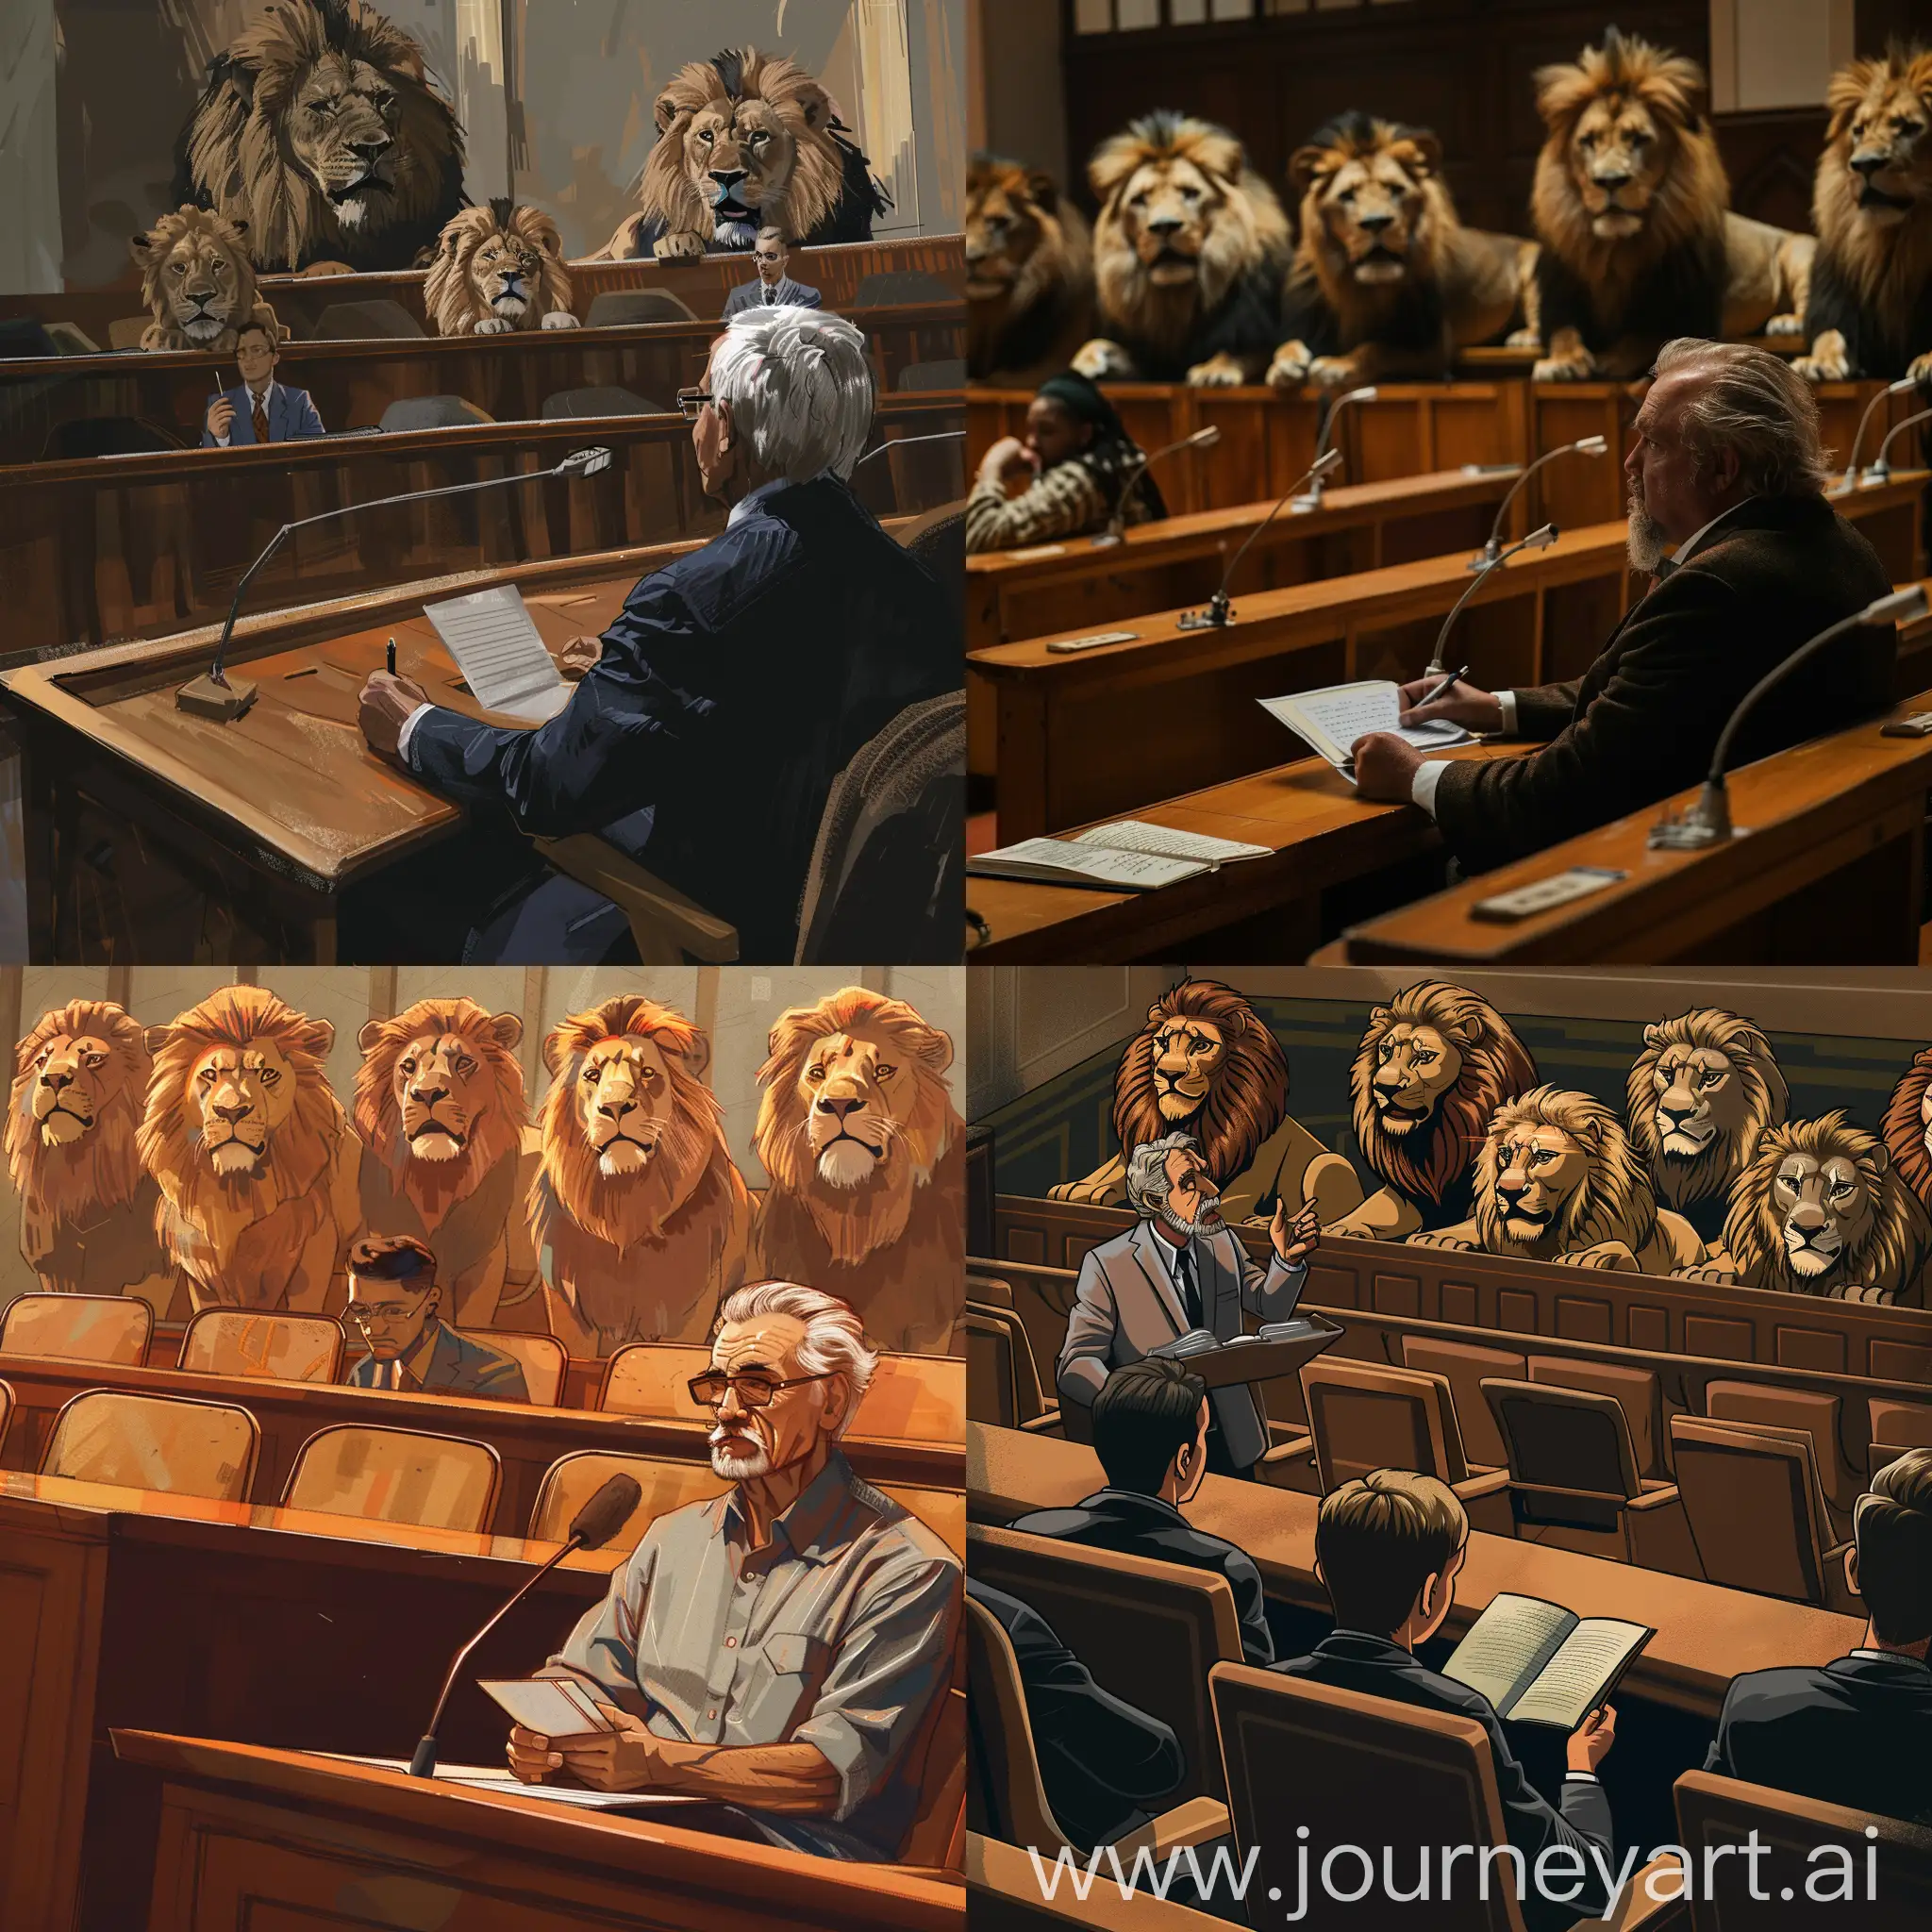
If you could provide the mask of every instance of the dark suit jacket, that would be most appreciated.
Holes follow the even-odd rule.
[[[1824,1666],[1774,1668],[1740,1675],[1729,1686],[1706,1770],[1866,1812],[1932,1824],[1932,1668],[1908,1658],[1846,1656]]]
[[[325,436],[326,432],[308,391],[275,382],[269,393],[267,410],[270,442]],[[253,424],[253,400],[245,385],[220,391],[235,409],[230,425],[228,448],[256,443]],[[204,410],[202,447],[219,446],[206,425]]]
[[[529,1397],[522,1367],[512,1357],[488,1343],[460,1332],[436,1320],[436,1340],[420,1385],[427,1391],[478,1396],[496,1400],[528,1403]],[[378,1367],[387,1372],[388,1364],[378,1364],[373,1356],[364,1356],[343,1377],[348,1386],[365,1388],[378,1387]],[[387,1373],[380,1377],[379,1386],[388,1387]]]
[[[1266,1618],[1263,1587],[1255,1562],[1241,1547],[1190,1525],[1178,1509],[1157,1497],[1108,1487],[1073,1507],[1028,1513],[1009,1525],[1016,1530],[1157,1560],[1207,1570],[1227,1577],[1241,1622],[1244,1660],[1254,1666],[1274,1662],[1273,1640]]]
[[[1595,1780],[1565,1780],[1559,1812],[1530,1783],[1509,1747],[1495,1710],[1480,1692],[1424,1667],[1407,1651],[1381,1637],[1336,1629],[1309,1655],[1274,1665],[1276,1671],[1343,1690],[1474,1719],[1489,1734],[1508,1842],[1522,1854],[1526,1874],[1523,1912],[1530,1932],[1567,1932],[1574,1923],[1604,1910],[1607,1894],[1591,1853],[1594,1845],[1614,1872],[1611,1816],[1606,1793]],[[1575,1901],[1559,1906],[1539,1897],[1533,1882],[1535,1859],[1546,1845],[1566,1845],[1583,1859],[1587,1876]],[[1391,1805],[1399,1807],[1403,1794],[1391,1790]],[[1507,1881],[1507,1867],[1495,1876]]]
[[[1186,1774],[1185,1757],[1170,1725],[1106,1691],[1040,1615],[1019,1599],[969,1576],[966,1592],[996,1617],[1015,1649],[1042,1784],[1055,1817],[1083,1855],[1144,1823],[1146,1809],[1173,1793]]]
[[[726,295],[722,311],[722,318],[727,320],[741,312],[765,306],[762,282],[755,277],[751,282],[735,287]],[[820,290],[792,280],[790,276],[782,276],[777,288],[777,305],[818,308],[823,305]]]
[[[789,961],[794,957],[798,906],[824,804],[838,772],[907,705],[959,689],[963,667],[960,604],[864,509],[846,485],[830,476],[761,490],[734,528],[640,582],[603,638],[603,656],[558,715],[537,731],[497,728],[440,708],[422,717],[409,738],[407,764],[418,775],[452,796],[504,807],[523,832],[553,836],[599,830],[651,871],[737,926],[744,960]]]
[[[1580,833],[1702,782],[1726,720],[1748,690],[1806,640],[1891,589],[1871,544],[1820,498],[1757,500],[1740,506],[1682,566],[1633,607],[1583,679],[1517,692],[1519,734],[1548,742],[1535,755],[1490,763],[1451,762],[1435,793],[1435,811],[1444,841],[1469,872],[1487,870]],[[1751,715],[1731,756],[1735,767],[1880,712],[1891,703],[1895,631],[1851,632],[1767,696]]]

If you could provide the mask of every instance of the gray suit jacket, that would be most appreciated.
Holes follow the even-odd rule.
[[[423,1380],[425,1391],[480,1396],[499,1400],[526,1403],[530,1400],[522,1368],[513,1357],[489,1343],[461,1333],[438,1319],[436,1339]],[[368,1388],[387,1385],[386,1375],[379,1379],[375,1356],[366,1354],[343,1377],[347,1386]]]
[[[728,292],[723,308],[723,318],[727,319],[741,311],[764,305],[762,283],[756,278],[751,282],[738,286]],[[816,308],[821,308],[821,294],[818,290],[784,276],[776,288],[777,304]]]
[[[1056,1377],[1062,1399],[1090,1407],[1112,1370],[1136,1360],[1187,1332],[1189,1324],[1175,1286],[1155,1244],[1161,1239],[1144,1218],[1128,1232],[1088,1252],[1083,1260]],[[1273,1254],[1265,1270],[1256,1264],[1230,1229],[1210,1237],[1194,1236],[1192,1249],[1206,1327],[1224,1341],[1241,1332],[1244,1311],[1269,1322],[1289,1317],[1306,1277],[1306,1264],[1289,1269]],[[1253,1385],[1234,1384],[1209,1392],[1210,1404],[1229,1457],[1244,1468],[1258,1461],[1269,1442],[1265,1411]]]

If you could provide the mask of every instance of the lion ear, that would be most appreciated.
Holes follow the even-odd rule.
[[[695,1079],[703,1080],[710,1063],[712,1051],[709,1036],[701,1030],[693,1028],[691,1034],[691,1045],[679,1057],[687,1072]]]
[[[1058,187],[1051,175],[1040,170],[1029,171],[1026,179],[1026,188],[1029,195],[1043,212],[1052,213],[1057,211],[1058,201]]]
[[[807,81],[795,88],[793,99],[801,109],[807,127],[816,130],[822,128],[833,118],[830,97],[824,89],[815,81]]]
[[[667,134],[684,110],[671,92],[666,92],[658,96],[654,106],[654,119],[659,135]]]
[[[1287,179],[1297,195],[1304,194],[1315,180],[1332,172],[1340,163],[1331,149],[1312,144],[1298,149],[1290,159]]]
[[[1385,1005],[1372,1008],[1369,1024],[1372,1028],[1388,1024],[1392,1019],[1392,1009]]]
[[[554,1077],[559,1074],[567,1058],[559,1031],[554,1030],[544,1038],[541,1049],[541,1057],[546,1072]]]
[[[514,1013],[504,1012],[491,1015],[490,1027],[499,1045],[507,1051],[513,1052],[521,1043],[524,1030],[522,1019]]]
[[[949,1035],[940,1028],[925,1026],[920,1035],[913,1036],[914,1052],[936,1073],[944,1074],[951,1065],[955,1055],[954,1044]]]
[[[1423,129],[1413,133],[1392,146],[1391,152],[1398,161],[1420,178],[1435,175],[1440,172],[1442,157],[1441,142],[1432,130]]]
[[[131,257],[139,264],[145,267],[148,263],[154,243],[151,235],[138,232],[130,237],[128,245]]]
[[[376,1020],[371,1020],[364,1024],[358,1031],[357,1038],[358,1048],[365,1055],[373,1052],[381,1040],[387,1023]]]
[[[333,1049],[336,1034],[334,1024],[326,1019],[305,1017],[300,1029],[300,1043],[319,1058],[325,1058]]]
[[[1664,1043],[1664,1025],[1660,1023],[1652,1023],[1645,1025],[1642,1036],[1645,1048],[1660,1048]]]
[[[166,1024],[158,1024],[143,1029],[143,1043],[150,1058],[158,1058],[167,1046],[172,1036],[172,1027]]]

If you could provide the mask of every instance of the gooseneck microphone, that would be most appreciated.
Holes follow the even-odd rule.
[[[878,456],[891,451],[941,440],[955,441],[964,440],[968,433],[965,429],[925,433],[916,436],[888,439],[860,456],[854,463],[852,474]]]
[[[1177,629],[1191,630],[1226,626],[1234,620],[1229,596],[1229,584],[1243,556],[1280,511],[1308,483],[1318,488],[1324,475],[1342,465],[1341,452],[1330,449],[1316,461],[1270,509],[1267,515],[1245,539],[1226,564],[1218,588],[1205,609],[1184,611],[1177,620]]]
[[[1471,582],[1445,618],[1424,675],[1428,677],[1443,675],[1446,641],[1458,615],[1491,575],[1507,564],[1511,558],[1525,551],[1544,549],[1557,541],[1559,533],[1555,524],[1546,524],[1479,565]]]
[[[254,702],[258,688],[250,682],[231,683],[225,672],[225,658],[246,588],[292,531],[374,509],[557,477],[590,476],[609,468],[612,455],[608,448],[595,446],[575,451],[552,468],[450,485],[343,506],[284,525],[240,577],[209,669],[176,691],[177,708],[223,724],[241,718]]]
[[[600,1549],[625,1525],[641,1502],[641,1488],[636,1478],[623,1472],[610,1476],[579,1509],[571,1523],[568,1539],[458,1652],[445,1679],[426,1730],[416,1746],[409,1768],[411,1776],[428,1777],[434,1774],[438,1759],[437,1734],[445,1705],[463,1665],[479,1643],[542,1578],[574,1551]]]
[[[1331,440],[1341,410],[1350,404],[1372,402],[1378,398],[1378,390],[1373,386],[1366,386],[1345,391],[1337,397],[1329,408],[1318,440],[1316,458],[1318,465],[1331,451]],[[1324,482],[1327,472],[1314,475],[1307,491],[1293,498],[1291,507],[1294,513],[1307,513],[1319,509],[1323,501]]]
[[[1502,546],[1501,536],[1511,503],[1535,472],[1547,463],[1568,454],[1580,454],[1594,458],[1607,454],[1607,439],[1599,434],[1585,437],[1545,452],[1524,468],[1500,503],[1491,529],[1483,550],[1470,560],[1466,568],[1473,572],[1482,571],[1486,564],[1501,562]]]
[[[1650,849],[1692,850],[1722,842],[1733,836],[1724,774],[1740,726],[1763,696],[1844,632],[1868,625],[1895,624],[1922,616],[1928,607],[1924,586],[1917,585],[1890,592],[1816,634],[1768,672],[1739,702],[1718,739],[1707,777],[1696,800],[1679,817],[1667,812],[1652,828],[1647,841]]]
[[[1208,425],[1189,435],[1141,458],[1121,491],[1106,530],[1092,537],[1091,547],[1103,547],[1119,543],[1124,538],[1128,499],[1152,463],[1181,449],[1212,447],[1220,441],[1222,433],[1218,425]]]
[[[1918,425],[1932,421],[1932,408],[1907,417],[1894,425],[1882,441],[1877,458],[1865,472],[1859,482],[1859,488],[1877,487],[1889,481],[1891,475],[1889,459],[1889,451],[1893,441],[1905,431]]]
[[[1912,392],[1918,387],[1912,376],[1905,376],[1891,383],[1874,395],[1859,418],[1844,475],[1832,493],[1841,493],[1855,488],[1857,476],[1857,456],[1868,423],[1873,413],[1883,403],[1894,396]]]

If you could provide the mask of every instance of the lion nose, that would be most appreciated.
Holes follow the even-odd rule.
[[[730,190],[745,179],[748,171],[741,169],[714,169],[709,171],[711,179],[722,189]]]
[[[58,1092],[72,1083],[73,1075],[71,1072],[54,1067],[50,1067],[42,1073],[41,1077],[42,1085]]]
[[[410,1098],[419,1105],[433,1107],[447,1097],[448,1091],[447,1088],[418,1086],[410,1089]]]
[[[247,1117],[251,1109],[246,1102],[230,1105],[217,1104],[213,1109],[217,1117],[232,1124]]]
[[[1150,220],[1146,225],[1149,231],[1157,236],[1164,238],[1180,231],[1184,225],[1182,220],[1176,216],[1165,215]]]
[[[1372,233],[1378,233],[1391,225],[1393,217],[1389,211],[1358,215],[1357,219],[1358,225],[1362,229]]]
[[[620,1120],[629,1112],[635,1110],[636,1103],[630,1096],[620,1096],[612,1100],[600,1103],[596,1111],[601,1117],[614,1121]]]
[[[1605,172],[1596,174],[1592,177],[1596,185],[1607,192],[1613,192],[1628,185],[1632,177],[1628,172]]]
[[[380,158],[391,143],[390,136],[386,133],[379,133],[350,142],[351,150],[365,162],[372,162]]]
[[[1824,1226],[1826,1218],[1821,1205],[1810,1202],[1801,1202],[1788,1217],[1789,1224],[1807,1234],[1817,1231]]]
[[[1885,166],[1889,158],[1884,152],[1858,151],[1852,155],[1849,161],[1851,168],[1868,179]]]
[[[816,1102],[817,1109],[830,1114],[841,1121],[859,1108],[862,1103],[857,1098],[845,1099],[823,1094]]]

